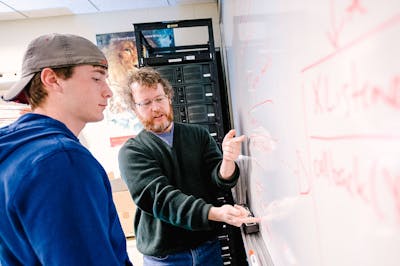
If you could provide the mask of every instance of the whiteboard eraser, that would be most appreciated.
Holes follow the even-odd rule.
[[[246,223],[242,225],[242,227],[244,231],[245,234],[250,234],[259,232],[259,225],[256,223]]]
[[[242,226],[243,230],[245,234],[250,234],[259,232],[259,224],[257,223],[244,223]],[[250,210],[247,206],[243,205],[242,205],[249,213],[249,217],[254,217],[253,213]]]

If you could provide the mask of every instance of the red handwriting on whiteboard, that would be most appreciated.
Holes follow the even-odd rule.
[[[341,53],[359,44],[367,41],[371,38],[381,33],[386,30],[398,25],[400,22],[400,13],[398,13],[379,24],[375,27],[363,33],[354,39],[341,46],[331,53],[318,59],[310,64],[302,68],[301,71],[303,73],[317,67],[318,66],[333,59]]]
[[[251,134],[248,137],[248,147],[252,152],[260,154],[269,154],[275,149],[277,140],[273,138],[270,134],[265,128],[261,127],[256,127],[258,128],[253,129]],[[265,163],[260,163],[257,158],[257,157],[254,153],[252,159],[252,160],[260,169],[267,170],[266,167]]]
[[[370,141],[383,140],[390,140],[399,141],[400,139],[400,135],[398,134],[393,133],[381,134],[376,134],[360,133],[358,134],[345,134],[341,135],[323,136],[312,135],[311,134],[310,139],[315,140],[328,141],[349,140],[366,140]]]
[[[372,209],[377,216],[382,219],[395,219],[396,223],[400,223],[400,176],[396,176],[387,166],[379,164],[377,160],[370,161],[362,160],[357,156],[352,156],[350,164],[344,165],[340,165],[331,151],[325,150],[313,157],[313,165],[314,175],[316,179],[327,179],[331,184],[344,189],[352,196],[359,199]],[[388,206],[394,206],[389,210]]]
[[[261,84],[260,83],[261,77],[263,77],[267,71],[270,66],[270,60],[271,59],[267,58],[267,62],[264,63],[253,79],[253,80],[250,85],[251,90],[256,91],[258,90],[256,89],[262,88]]]
[[[309,166],[311,164],[307,163],[307,162],[305,154],[299,150],[296,150],[295,161],[294,165],[285,160],[281,161],[282,165],[288,169],[297,179],[298,193],[301,195],[306,195],[310,194],[312,190],[313,180],[311,170]]]
[[[262,101],[255,104],[256,105],[251,106],[248,112],[248,116],[252,125],[255,127],[258,126],[260,126],[260,120],[259,122],[255,115],[252,114],[258,109],[266,104],[271,104],[274,102],[270,99],[266,99]]]
[[[308,86],[306,83],[304,88],[312,90],[313,108],[313,113],[319,115],[334,112],[343,116],[348,116],[353,113],[366,111],[383,106],[399,111],[400,111],[400,74],[390,77],[386,84],[381,84],[373,83],[368,81],[360,82],[357,79],[357,74],[354,68],[350,80],[333,85],[334,78],[326,74],[319,74],[316,79],[311,81]]]
[[[385,180],[388,188],[389,188],[389,194],[393,197],[396,210],[397,210],[397,220],[400,221],[400,175],[395,175],[391,173],[387,169],[383,169],[382,173]]]
[[[310,169],[306,166],[304,155],[298,150],[296,150],[297,162],[297,167],[294,172],[295,174],[298,178],[298,190],[300,195],[306,195],[310,193],[311,191],[312,186],[312,182],[310,173]]]
[[[245,78],[246,78],[246,82],[247,90],[250,92],[256,92],[260,89],[264,89],[264,88],[261,83],[262,79],[266,74],[267,70],[270,68],[271,64],[271,57],[260,54],[260,56],[256,58],[258,59],[253,63],[255,70],[247,70]]]
[[[336,50],[340,45],[340,36],[343,32],[348,24],[354,22],[355,17],[360,14],[361,16],[367,12],[366,8],[364,8],[359,0],[351,0],[348,6],[345,7],[342,11],[341,17],[338,20],[336,15],[333,1],[331,1],[331,15],[330,13],[331,28],[329,32],[327,33],[329,41],[330,41],[332,45]]]
[[[311,165],[307,163],[304,153],[296,149],[296,158],[294,167],[284,160],[283,164],[293,171],[293,175],[297,178],[299,196],[313,195],[316,181],[326,180],[330,185],[343,189],[353,198],[361,201],[380,219],[394,222],[400,224],[400,174],[396,174],[394,169],[380,162],[379,159],[371,160],[363,159],[356,155],[351,156],[345,163],[338,163],[343,159],[338,159],[331,150],[327,149],[311,155]]]
[[[259,151],[266,154],[271,152],[275,149],[277,140],[271,137],[271,135],[266,131],[263,133],[254,133],[249,136],[248,135],[249,141],[249,145],[250,149],[255,151]]]

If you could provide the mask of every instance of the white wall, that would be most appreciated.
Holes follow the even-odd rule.
[[[218,15],[217,4],[210,3],[208,4],[186,5],[172,7],[153,9],[145,9],[94,14],[71,16],[52,17],[46,18],[0,22],[0,62],[0,73],[5,73],[7,76],[20,71],[23,54],[29,42],[34,38],[40,35],[53,32],[62,33],[69,33],[83,36],[96,43],[96,34],[129,31],[133,31],[133,23],[150,22],[206,18],[213,18],[214,39],[216,47],[220,47],[220,37],[218,23]],[[0,90],[4,88],[5,83],[0,79]]]

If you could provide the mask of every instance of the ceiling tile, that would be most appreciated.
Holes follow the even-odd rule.
[[[0,20],[8,20],[21,19],[56,16],[78,14],[83,14],[114,11],[123,10],[127,10],[157,8],[168,6],[173,6],[186,4],[205,3],[215,3],[217,0],[111,0],[32,0],[2,0],[0,3]]]
[[[168,6],[168,1],[164,0],[133,0],[135,1],[129,0],[112,0],[114,1],[106,0],[91,0],[93,4],[97,6],[100,10],[101,11],[105,11],[126,10],[139,9],[150,8],[154,8],[159,7]]]
[[[34,2],[30,0],[2,0],[0,3],[0,20],[27,18],[47,17],[56,16],[76,14],[91,13],[98,11],[91,5],[89,1],[85,0],[36,0]]]

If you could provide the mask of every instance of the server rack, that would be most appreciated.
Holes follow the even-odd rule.
[[[223,108],[223,103],[226,104],[226,91],[223,85],[223,79],[219,77],[222,67],[217,59],[217,54],[214,44],[213,32],[211,19],[198,19],[196,20],[187,20],[163,22],[143,23],[134,24],[135,35],[139,67],[150,66],[156,69],[165,78],[170,82],[174,90],[174,97],[172,102],[174,113],[174,120],[177,122],[198,124],[206,128],[221,147],[224,136],[230,127],[228,108]],[[171,47],[156,47],[147,37],[149,31],[169,29],[196,29],[200,27],[206,31],[209,37],[205,42],[187,45],[175,45]],[[228,225],[224,224],[219,234],[224,265],[237,266],[247,265],[244,248],[239,229]],[[233,197],[229,191],[219,196],[219,204],[233,203]]]
[[[162,76],[170,82],[174,90],[174,94],[173,105],[175,122],[192,123],[201,125],[209,130],[210,134],[214,137],[218,144],[221,144],[226,130],[223,119],[223,110],[221,105],[220,82],[218,78],[218,74],[211,19],[200,19],[196,20],[190,20],[134,24],[139,67],[147,66],[151,66],[159,71]],[[181,28],[189,28],[192,27],[206,27],[209,38],[207,43],[191,45],[184,45],[169,47],[156,47],[145,37],[147,32],[157,30]]]

